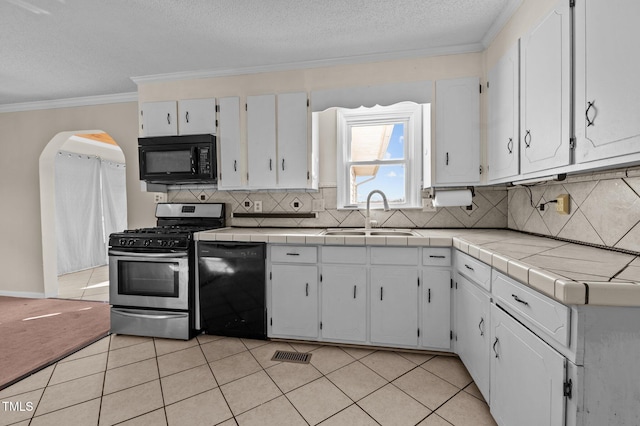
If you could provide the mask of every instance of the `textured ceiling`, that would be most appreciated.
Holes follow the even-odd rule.
[[[316,65],[368,61],[378,59],[483,50],[483,44],[519,0],[134,0],[0,0],[0,105],[90,96],[136,92],[132,77],[206,71],[219,72],[245,72],[266,67],[285,69]]]

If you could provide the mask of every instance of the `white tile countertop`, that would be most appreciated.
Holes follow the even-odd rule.
[[[275,243],[346,245],[426,246],[453,247],[492,266],[499,271],[565,304],[583,304],[617,306],[640,306],[640,256],[612,251],[508,230],[470,229],[413,229],[415,236],[387,236],[323,235],[325,228],[224,228],[197,233],[194,239],[204,241],[245,241]]]

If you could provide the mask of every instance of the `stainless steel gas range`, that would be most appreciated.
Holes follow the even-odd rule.
[[[157,227],[132,230],[111,234],[109,241],[109,266],[111,317],[111,333],[182,339],[189,340],[195,333],[198,304],[198,296],[195,281],[195,253],[193,233],[225,226],[225,203],[190,204],[174,203],[161,203],[156,206]]]

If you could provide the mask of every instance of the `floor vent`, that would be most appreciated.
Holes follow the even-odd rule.
[[[309,364],[312,354],[308,353],[293,352],[277,350],[271,359],[273,361],[291,362],[296,363]]]

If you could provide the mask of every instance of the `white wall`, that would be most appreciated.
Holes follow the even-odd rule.
[[[3,209],[0,218],[0,267],[2,271],[0,282],[0,294],[20,296],[40,296],[44,294],[43,259],[40,207],[39,157],[51,139],[60,132],[87,129],[100,129],[110,134],[122,148],[127,164],[127,186],[128,220],[130,227],[152,226],[155,222],[153,196],[140,191],[137,162],[137,104],[133,102],[69,108],[5,113],[0,113],[0,197]]]

